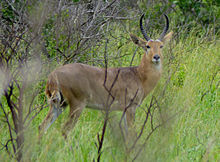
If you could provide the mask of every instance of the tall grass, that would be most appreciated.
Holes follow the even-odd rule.
[[[220,139],[220,122],[219,120],[220,116],[219,81],[220,43],[218,40],[210,41],[201,38],[197,38],[192,32],[186,39],[182,39],[178,42],[173,42],[172,49],[166,48],[164,52],[165,57],[164,73],[163,77],[157,87],[144,102],[142,107],[149,104],[151,95],[158,96],[163,89],[170,74],[171,78],[164,95],[159,101],[161,110],[156,117],[160,120],[160,118],[175,115],[166,125],[156,130],[150,138],[145,147],[136,161],[208,161],[219,161]],[[45,110],[34,120],[30,129],[26,135],[26,140],[24,150],[24,161],[68,161],[75,162],[86,161],[91,161],[97,157],[97,149],[95,145],[97,141],[97,133],[101,131],[104,118],[102,112],[89,109],[85,109],[82,114],[76,126],[71,132],[66,142],[61,135],[61,127],[68,115],[68,111],[64,112],[43,137],[39,143],[37,139],[37,127],[46,115],[47,110]],[[127,155],[124,149],[122,139],[118,130],[118,121],[122,113],[114,112],[110,121],[111,123],[107,129],[101,161],[123,161]],[[137,109],[135,125],[138,131],[145,117],[142,108]],[[7,161],[11,160],[4,150],[0,150],[1,161]],[[129,45],[121,51],[133,54],[135,47]],[[0,129],[1,133],[0,138],[2,139],[7,133],[6,125],[2,125]],[[119,62],[129,66],[132,55]],[[137,56],[133,64],[136,64],[142,58]],[[148,129],[144,130],[143,138],[148,134]],[[170,50],[172,54],[171,60],[166,59],[170,56]],[[172,74],[167,72],[172,70]]]
[[[175,118],[170,122],[168,127],[163,128],[153,135],[149,145],[148,145],[145,153],[150,161],[208,161],[206,160],[215,161],[219,161],[219,150],[220,124],[219,119],[220,115],[219,106],[220,108],[219,97],[219,81],[220,77],[219,72],[219,60],[220,55],[219,53],[220,45],[218,41],[208,42],[207,40],[198,38],[191,33],[192,35],[185,40],[181,40],[172,51],[175,55],[173,68],[177,68],[177,72],[171,77],[171,82],[165,96],[161,102],[162,107],[165,114],[170,114],[177,113]],[[163,79],[161,85],[156,88],[162,89],[163,85]],[[175,62],[180,64],[176,66]]]

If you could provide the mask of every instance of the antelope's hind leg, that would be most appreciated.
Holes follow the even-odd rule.
[[[54,122],[62,112],[65,109],[66,103],[65,104],[61,103],[64,102],[62,97],[62,93],[61,95],[60,92],[54,92],[52,96],[49,99],[50,110],[49,111],[47,115],[42,123],[39,127],[39,137],[41,137],[42,136],[44,132],[46,132],[49,128]]]
[[[62,130],[62,135],[63,135],[66,140],[67,138],[67,134],[68,136],[69,130],[70,132],[72,128],[73,129],[78,120],[78,118],[79,118],[82,111],[86,105],[87,104],[81,103],[77,104],[70,104],[69,116],[67,121],[64,125],[63,129]]]

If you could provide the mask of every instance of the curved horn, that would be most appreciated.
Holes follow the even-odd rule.
[[[169,28],[169,19],[167,15],[165,13],[164,16],[166,20],[166,24],[161,35],[160,36],[159,40],[162,40],[166,34]]]
[[[142,19],[143,21],[144,14],[143,14],[140,19],[140,28],[143,35],[146,40],[149,41],[150,39],[150,37],[148,37],[146,32],[143,28]]]

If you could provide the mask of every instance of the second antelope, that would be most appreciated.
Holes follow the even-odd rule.
[[[60,67],[56,69],[48,76],[48,80],[46,86],[46,94],[48,98],[50,106],[50,109],[45,119],[39,127],[40,135],[48,129],[69,103],[69,116],[64,126],[62,133],[65,138],[67,137],[67,133],[73,128],[82,112],[85,107],[93,109],[106,110],[106,103],[108,100],[110,94],[114,97],[114,101],[110,107],[110,111],[116,110],[125,111],[125,107],[129,106],[126,110],[126,121],[129,127],[132,125],[134,121],[136,108],[140,105],[148,94],[153,90],[161,76],[162,70],[162,65],[163,57],[161,51],[165,43],[169,41],[172,36],[172,31],[166,35],[169,27],[169,18],[165,15],[166,24],[159,39],[155,40],[151,39],[143,28],[142,22],[144,15],[142,15],[140,19],[140,28],[145,40],[138,37],[136,35],[130,34],[131,40],[138,46],[143,48],[144,54],[139,66],[132,67],[110,68],[105,69],[78,63],[68,64]],[[105,89],[110,89],[110,88],[115,80],[115,82],[110,92]]]

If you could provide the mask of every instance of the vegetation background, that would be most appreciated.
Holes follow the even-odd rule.
[[[98,155],[102,161],[212,161],[220,161],[220,101],[219,97],[220,27],[220,1],[215,0],[101,0],[20,0],[1,0],[0,5],[0,17],[0,107],[0,161],[98,161]],[[124,141],[118,124],[122,114],[118,112],[111,112],[101,150],[98,154],[100,143],[97,138],[103,133],[104,116],[102,112],[89,109],[85,109],[76,126],[70,134],[68,141],[64,140],[60,132],[63,123],[68,114],[68,110],[65,111],[42,138],[39,143],[38,136],[38,127],[46,115],[48,107],[44,92],[47,76],[52,70],[61,65],[76,62],[80,62],[104,68],[106,60],[111,67],[132,66],[138,65],[143,53],[142,49],[137,48],[130,40],[129,33],[133,33],[141,37],[139,26],[139,17],[145,12],[145,27],[151,37],[156,38],[161,32],[164,26],[163,13],[167,14],[170,19],[170,30],[174,31],[174,39],[164,48],[164,65],[163,76],[156,88],[147,98],[137,111],[135,124],[139,137],[134,147],[130,147]]]

